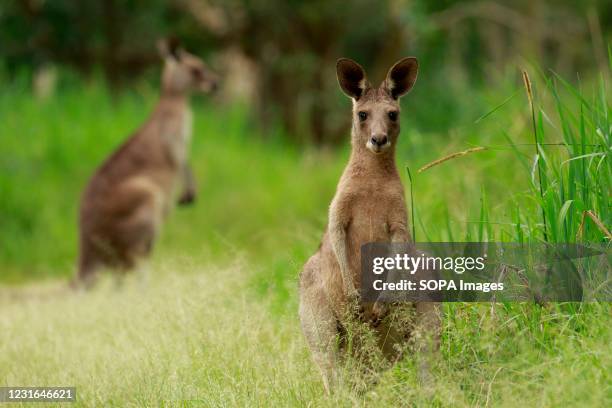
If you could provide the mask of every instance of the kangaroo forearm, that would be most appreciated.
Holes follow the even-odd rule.
[[[396,222],[390,221],[388,225],[389,225],[389,237],[391,243],[403,243],[411,241],[407,228],[406,224],[402,222]],[[387,272],[387,282],[395,282],[399,281],[399,271],[392,269]],[[377,303],[384,303],[391,300],[386,292],[381,292],[378,299]],[[390,251],[389,255],[393,257],[397,254],[396,250],[397,249],[393,247]],[[380,307],[380,305],[376,307]]]
[[[344,286],[350,288],[354,288],[353,278],[350,274],[346,244],[346,233],[341,226],[331,229],[331,238],[332,248],[337,259]]]
[[[182,181],[182,190],[178,202],[181,205],[192,203],[195,199],[196,195],[196,184],[194,176],[192,171],[189,165],[185,164],[182,170]]]
[[[185,191],[194,191],[196,188],[196,184],[194,175],[190,165],[189,164],[185,164],[183,171],[183,182]]]
[[[411,241],[411,237],[408,231],[406,224],[402,223],[390,223],[390,236],[391,242],[395,243],[402,242],[407,242]]]

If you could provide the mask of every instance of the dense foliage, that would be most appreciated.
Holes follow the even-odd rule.
[[[577,72],[586,73],[606,67],[606,45],[610,38],[612,11],[605,0],[521,1],[508,2],[447,0],[434,2],[421,0],[352,1],[330,0],[207,0],[110,0],[106,1],[38,0],[9,0],[0,4],[0,58],[9,74],[53,64],[72,67],[85,76],[101,68],[110,83],[119,86],[159,65],[155,44],[158,37],[173,34],[183,39],[188,48],[208,58],[225,77],[227,94],[232,88],[253,106],[258,125],[269,131],[280,124],[288,138],[299,141],[338,142],[347,128],[342,101],[336,91],[333,67],[337,57],[348,56],[360,61],[372,75],[374,82],[381,80],[390,64],[405,54],[416,55],[421,61],[422,79],[414,92],[435,99],[437,103],[414,121],[419,126],[446,129],[463,114],[446,92],[464,86],[491,85],[526,61],[538,61],[544,69],[552,69],[572,79]]]

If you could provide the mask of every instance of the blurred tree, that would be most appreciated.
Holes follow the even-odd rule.
[[[125,78],[131,78],[142,73],[143,69],[159,61],[155,47],[156,40],[172,23],[173,16],[179,14],[179,10],[172,7],[173,3],[162,0],[107,0],[103,1],[83,0],[7,0],[0,4],[0,55],[10,73],[24,66],[34,67],[50,62],[72,66],[86,74],[100,65],[111,84],[117,85]]]
[[[236,47],[257,66],[256,103],[264,126],[269,126],[278,116],[288,133],[318,143],[328,140],[335,140],[346,127],[346,115],[340,121],[331,114],[336,110],[333,106],[338,96],[334,70],[335,60],[345,54],[363,62],[376,73],[381,71],[380,67],[389,65],[392,59],[401,53],[393,44],[400,44],[402,29],[398,19],[392,15],[390,2],[354,1],[348,9],[344,0],[313,0],[270,1],[262,0],[200,2],[195,0],[185,0],[180,3],[197,18],[199,22],[211,32],[215,32],[222,42]],[[211,22],[210,15],[216,15],[220,17]]]
[[[111,85],[117,86],[142,74],[147,67],[160,64],[154,44],[159,37],[171,33],[183,39],[188,48],[199,54],[214,53],[222,71],[239,75],[246,89],[247,77],[253,92],[247,94],[264,129],[279,124],[297,141],[320,143],[336,141],[347,132],[346,104],[335,83],[334,62],[340,56],[351,57],[363,64],[374,82],[380,81],[390,65],[403,55],[417,55],[428,78],[414,90],[427,95],[438,120],[414,120],[443,128],[452,122],[457,108],[453,91],[465,86],[497,81],[508,67],[528,59],[572,77],[576,71],[606,68],[612,10],[608,0],[483,1],[471,0],[383,0],[376,2],[367,0],[206,0],[4,0],[0,5],[0,58],[10,75],[28,66],[31,70],[49,63],[71,66],[86,74],[100,66]],[[419,115],[428,115],[427,110],[421,109]],[[238,78],[225,78],[234,83]]]

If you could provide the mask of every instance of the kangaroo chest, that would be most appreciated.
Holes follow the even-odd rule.
[[[406,218],[405,213],[405,206],[402,194],[388,191],[384,189],[367,190],[352,194],[348,202],[350,202],[347,209],[349,213],[347,235],[353,246],[359,247],[367,242],[386,241],[389,239],[389,225],[390,219]],[[403,214],[396,214],[399,210]]]
[[[162,136],[170,161],[178,167],[182,167],[187,160],[188,150],[191,143],[193,120],[191,109],[187,108],[174,120],[170,122]]]
[[[392,208],[397,208],[397,203],[391,205],[390,201],[394,197],[388,197],[377,199],[373,197],[365,197],[362,199],[356,199],[350,209],[350,217],[348,227],[348,238],[353,242],[354,246],[359,247],[367,242],[386,241],[389,239],[389,221]]]

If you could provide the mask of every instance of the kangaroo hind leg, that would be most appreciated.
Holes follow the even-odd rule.
[[[306,264],[300,278],[300,299],[299,312],[302,330],[315,361],[322,375],[325,391],[330,394],[337,380],[338,340],[338,332],[337,321],[326,293],[318,280],[318,258],[316,254]]]

